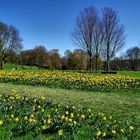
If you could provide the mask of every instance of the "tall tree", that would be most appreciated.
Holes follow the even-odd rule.
[[[12,26],[8,26],[8,25],[2,22],[0,22],[0,69],[3,69],[3,64],[8,56],[12,54],[14,53],[12,52],[17,52],[22,48],[21,41],[22,41],[20,37],[19,32],[16,28],[17,27]]]
[[[89,68],[91,72],[92,70],[93,53],[94,49],[93,48],[93,32],[96,26],[94,25],[96,25],[97,17],[97,13],[95,8],[93,7],[87,7],[89,8],[85,8],[81,13],[80,11],[80,15],[77,17],[74,27],[72,34],[72,39],[74,43],[85,51],[87,55],[87,59],[89,64]]]
[[[106,61],[106,69],[108,72],[109,68],[109,62],[116,54],[124,45],[125,43],[124,26],[121,24],[120,23],[118,16],[118,15],[117,11],[112,9],[113,8],[104,8],[102,11],[102,22],[103,30],[102,28],[103,37],[103,41],[102,45],[103,45],[102,49],[102,53]]]
[[[93,42],[94,56],[95,61],[93,60],[95,62],[95,66],[96,72],[98,69],[98,63],[100,60],[100,56],[101,46],[103,39],[102,28],[103,26],[102,25],[101,18],[100,20],[99,15],[97,15],[97,19],[95,27],[93,31]]]

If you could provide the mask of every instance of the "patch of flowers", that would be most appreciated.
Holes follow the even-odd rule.
[[[132,139],[133,135],[137,128],[136,127],[131,121],[131,120],[124,122],[120,122],[115,120],[112,116],[106,115],[102,113],[94,114],[92,110],[89,108],[84,107],[84,108],[71,105],[71,104],[64,106],[59,105],[61,104],[53,104],[44,96],[39,97],[41,98],[37,98],[29,96],[21,96],[17,95],[16,89],[12,89],[10,94],[0,94],[0,129],[6,127],[8,128],[9,133],[9,137],[14,137],[28,134],[29,132],[33,132],[34,135],[43,134],[47,136],[48,135],[54,135],[52,134],[58,135],[58,136],[63,138],[65,136],[73,134],[78,132],[83,126],[87,125],[91,130],[93,135],[92,137],[96,139],[101,139],[114,138],[119,136],[123,137],[127,139]]]
[[[102,90],[121,89],[127,89],[134,88],[138,87],[139,83],[139,81],[134,78],[128,76],[120,75],[91,75],[87,73],[70,72],[62,71],[0,71],[0,82],[13,82],[19,84],[39,85],[44,85],[50,87],[60,87],[69,89],[73,89],[92,90]]]

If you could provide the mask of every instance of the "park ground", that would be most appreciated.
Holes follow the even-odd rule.
[[[16,89],[18,94],[22,96],[27,94],[32,96],[39,97],[43,95],[44,96],[55,104],[60,104],[63,106],[70,104],[77,106],[79,105],[84,107],[85,106],[92,109],[95,113],[102,112],[106,114],[114,116],[116,119],[120,120],[124,120],[129,117],[133,115],[135,116],[137,124],[139,124],[140,122],[140,87],[136,90],[128,90],[122,91],[124,90],[115,91],[111,91],[107,92],[103,91],[84,91],[72,89],[71,90],[59,88],[40,86],[22,85],[11,83],[1,83],[0,85],[1,93],[5,94],[10,93],[11,88],[12,89]],[[55,136],[46,137],[42,135],[37,136],[36,138],[32,137],[33,136],[29,134],[29,135],[18,138],[16,138],[17,140],[40,139],[40,140],[55,139]],[[86,132],[89,129],[83,127],[80,133],[76,135],[75,133],[75,139],[78,140],[82,138],[83,139],[90,139],[90,135]],[[138,71],[119,71],[118,74],[127,75],[135,78],[139,80],[140,80],[140,72]],[[5,64],[5,69],[12,69],[15,65],[13,66]],[[140,138],[140,131],[138,131],[137,134],[139,137],[137,138]],[[25,65],[27,71],[31,68],[27,66],[26,66]],[[22,70],[22,66],[18,66],[18,68]],[[36,66],[35,68],[34,66],[33,70],[37,70]],[[98,75],[99,72],[93,73],[97,75]]]

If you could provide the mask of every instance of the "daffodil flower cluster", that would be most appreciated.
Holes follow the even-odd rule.
[[[60,104],[53,104],[44,96],[37,98],[29,96],[19,96],[17,93],[16,89],[12,89],[10,94],[0,94],[0,127],[7,127],[9,132],[11,132],[12,136],[10,137],[15,137],[17,136],[24,135],[32,131],[34,135],[40,134],[41,133],[45,135],[49,135],[53,134],[58,135],[61,137],[78,132],[83,126],[87,125],[91,129],[93,136],[93,138],[99,138],[103,139],[112,138],[118,136],[118,135],[123,136],[126,138],[132,137],[136,129],[135,125],[129,121],[131,123],[123,123],[123,124],[115,120],[112,116],[108,116],[102,113],[94,114],[92,109],[85,107],[76,106],[69,104],[65,106],[61,106]]]
[[[3,82],[13,82],[19,84],[39,85],[43,85],[51,87],[60,87],[69,89],[73,89],[90,90],[103,90],[122,89],[126,89],[133,88],[133,89],[139,85],[139,81],[134,78],[128,76],[120,75],[94,75],[86,73],[71,72],[63,71],[6,71],[2,70],[4,71],[0,71],[0,81]]]

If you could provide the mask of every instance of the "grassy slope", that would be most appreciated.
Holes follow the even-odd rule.
[[[16,69],[16,66],[18,70],[23,70],[23,66],[25,70],[30,70],[30,66],[25,65],[21,65],[15,64],[6,63],[5,65],[4,63],[4,70],[9,70]],[[39,69],[35,66],[32,66],[31,68],[32,70],[36,70]]]
[[[7,93],[10,89],[14,89],[13,88],[18,90],[21,95],[26,94],[28,93],[34,96],[41,96],[42,94],[48,97],[48,99],[50,99],[55,103],[60,103],[63,105],[70,103],[77,105],[79,105],[79,104],[83,106],[85,105],[89,107],[94,109],[95,112],[99,112],[100,111],[108,114],[113,115],[117,117],[121,117],[125,118],[134,113],[137,115],[140,115],[140,94],[138,93],[118,93],[92,92],[81,91],[71,90],[58,89],[42,87],[34,87],[30,86],[18,85],[7,84],[1,83],[0,86],[1,92]]]

